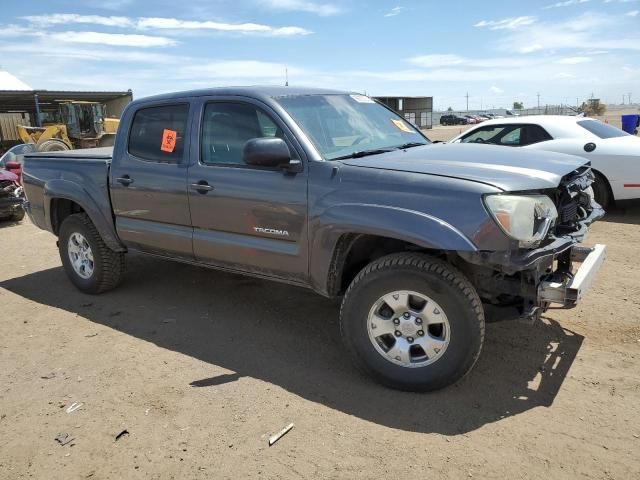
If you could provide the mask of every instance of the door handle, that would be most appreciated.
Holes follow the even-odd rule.
[[[193,183],[192,182],[191,187],[197,191],[202,194],[206,194],[209,191],[214,190],[215,187],[209,185],[206,181],[202,180],[197,183]]]
[[[130,175],[123,175],[123,176],[116,179],[116,180],[124,186],[128,186],[135,181],[128,176]]]

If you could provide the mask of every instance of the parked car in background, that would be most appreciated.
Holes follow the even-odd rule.
[[[28,153],[33,153],[37,151],[35,144],[20,144],[12,147],[3,154],[0,158],[0,170],[4,169],[14,174],[18,177],[18,183],[21,184],[22,176],[22,166],[24,159],[24,155]]]
[[[23,188],[18,181],[19,177],[13,173],[5,169],[0,169],[0,219],[10,219],[15,221],[19,221],[23,219],[25,212],[22,207],[24,196]]]
[[[608,124],[595,119],[578,116],[550,116],[542,115],[521,117],[517,119],[501,119],[491,120],[470,129],[451,140],[450,143],[474,143],[498,145],[550,151],[582,156],[591,162],[596,179],[593,185],[596,201],[606,208],[612,201],[640,198],[640,139]]]
[[[440,121],[440,125],[465,125],[469,123],[467,118],[463,116],[454,114],[446,114],[441,116]]]
[[[467,123],[470,124],[475,124],[479,123],[479,121],[477,117],[472,115],[465,115],[465,118],[467,118]]]
[[[341,297],[340,327],[346,350],[360,368],[387,386],[408,390],[432,390],[449,385],[465,375],[477,361],[485,337],[483,301],[534,320],[553,303],[570,309],[581,299],[603,261],[607,248],[579,246],[590,225],[605,213],[590,196],[591,170],[585,159],[546,152],[507,151],[501,148],[472,145],[431,145],[426,137],[399,115],[361,94],[293,87],[235,87],[175,93],[135,100],[125,108],[114,148],[31,154],[25,158],[24,182],[28,199],[24,207],[35,225],[56,235],[62,265],[72,283],[82,292],[96,294],[116,287],[125,275],[125,254],[131,251],[302,286],[330,298]]]

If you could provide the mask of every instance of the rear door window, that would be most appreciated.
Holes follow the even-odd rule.
[[[596,120],[583,120],[577,122],[578,125],[588,131],[602,139],[612,138],[625,136],[630,135],[624,131],[610,125],[601,122]]]
[[[129,136],[129,153],[141,159],[157,162],[168,163],[180,163],[183,158],[186,128],[189,108],[189,104],[173,104],[139,109],[135,114]]]

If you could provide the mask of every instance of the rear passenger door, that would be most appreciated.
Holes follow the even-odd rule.
[[[253,138],[275,136],[283,138],[288,145],[293,158],[301,159],[302,149],[286,126],[268,106],[249,100],[222,100],[202,102],[199,129],[199,149],[194,144],[191,150],[193,159],[188,174],[190,208],[192,217],[194,254],[197,260],[225,268],[301,282],[306,280],[308,269],[307,240],[307,167],[298,173],[287,173],[277,168],[260,168],[246,165],[243,160],[243,149],[246,142]]]
[[[111,197],[118,235],[128,247],[150,253],[175,256],[189,260],[193,260],[191,221],[187,193],[187,180],[189,141],[189,117],[190,103],[184,102],[145,105],[133,112],[127,112],[133,117],[122,121],[130,126],[130,131],[118,133],[129,137],[127,142],[117,142],[110,178]]]

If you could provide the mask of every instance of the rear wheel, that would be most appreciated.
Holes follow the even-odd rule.
[[[38,146],[38,151],[42,152],[65,151],[71,149],[67,144],[60,140],[55,139],[51,139],[45,141]]]
[[[388,255],[375,261],[362,270],[353,281],[344,297],[341,312],[341,332],[346,346],[358,366],[378,381],[392,388],[414,391],[427,391],[442,388],[457,381],[470,371],[480,354],[484,336],[484,315],[477,292],[463,274],[447,263],[427,255],[408,253]]]
[[[609,184],[607,180],[603,175],[596,171],[595,176],[595,180],[592,185],[596,202],[601,205],[604,209],[608,208],[611,202],[612,196]]]
[[[97,230],[87,215],[83,213],[71,215],[65,219],[60,228],[59,237],[59,250],[62,263],[66,273],[74,285],[83,292],[93,294],[101,293],[116,287],[124,276],[125,266],[124,253],[114,251],[108,248],[100,236]]]

